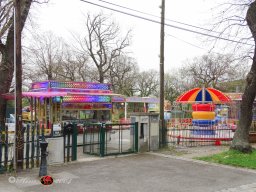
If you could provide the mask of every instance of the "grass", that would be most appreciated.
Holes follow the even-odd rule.
[[[229,165],[237,167],[241,167],[253,169],[256,169],[256,151],[255,148],[251,154],[245,154],[238,151],[232,150],[209,156],[194,158],[196,159],[205,161],[210,162],[218,163],[220,164]]]

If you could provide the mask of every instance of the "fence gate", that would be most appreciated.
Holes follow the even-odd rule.
[[[102,157],[109,155],[114,155],[130,153],[134,153],[138,151],[138,123],[126,124],[102,124],[89,124],[84,127],[83,136],[83,152],[89,154],[98,155]]]
[[[83,153],[89,154],[93,155],[104,156],[104,152],[103,152],[105,136],[105,129],[106,127],[102,124],[95,124],[91,123],[93,124],[88,124],[83,126],[83,143],[82,145],[83,149]]]
[[[103,157],[109,155],[117,155],[121,154],[134,153],[138,151],[138,123],[124,124],[116,124],[94,123],[86,124],[77,126],[76,124],[71,124],[67,125],[64,129],[64,146],[65,148],[64,153],[65,161],[76,160],[77,158],[77,148],[82,147],[83,154],[95,155]]]
[[[70,160],[74,161],[77,160],[77,137],[78,135],[77,124],[73,123],[74,124],[65,124],[63,129],[64,145],[64,162],[69,162]]]

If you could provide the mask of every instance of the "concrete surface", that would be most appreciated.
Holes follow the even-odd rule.
[[[17,175],[0,175],[0,192],[49,192],[69,192],[73,191],[78,192],[82,191],[89,192],[179,192],[252,192],[256,192],[256,172],[250,170],[233,168],[226,166],[221,166],[189,159],[156,153],[148,153],[146,154],[131,155],[115,158],[94,159],[93,161],[85,161],[49,167],[48,172],[54,179],[54,183],[49,186],[44,186],[39,182],[38,173],[38,169],[23,172]]]

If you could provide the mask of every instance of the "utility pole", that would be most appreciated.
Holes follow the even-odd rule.
[[[13,59],[17,62],[14,63],[15,67],[15,91],[16,95],[15,100],[15,111],[16,117],[15,115],[16,129],[16,140],[15,153],[16,167],[17,171],[19,171],[23,169],[23,162],[24,142],[22,126],[22,69],[21,48],[21,0],[15,0],[14,4],[15,8],[15,15],[14,13],[15,21],[14,25],[15,31],[15,46],[17,47],[14,47],[16,54],[13,56],[17,59]]]
[[[164,146],[166,143],[166,134],[164,116],[164,35],[165,17],[165,0],[162,0],[161,11],[161,22],[160,41],[160,147]]]

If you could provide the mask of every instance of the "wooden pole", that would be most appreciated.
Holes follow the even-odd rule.
[[[16,109],[15,107],[16,113],[16,159],[17,171],[22,170],[23,168],[23,160],[24,146],[24,142],[22,126],[22,69],[21,48],[21,0],[15,0],[15,5],[14,3],[15,9],[15,30],[16,36],[15,40],[16,44],[16,53],[15,58],[16,56],[16,63],[13,65],[16,65],[15,77],[16,83],[15,81],[16,99]]]
[[[161,22],[160,41],[160,145],[161,147],[166,144],[165,139],[166,141],[166,135],[164,117],[164,34],[165,16],[165,0],[162,0],[161,11]]]

